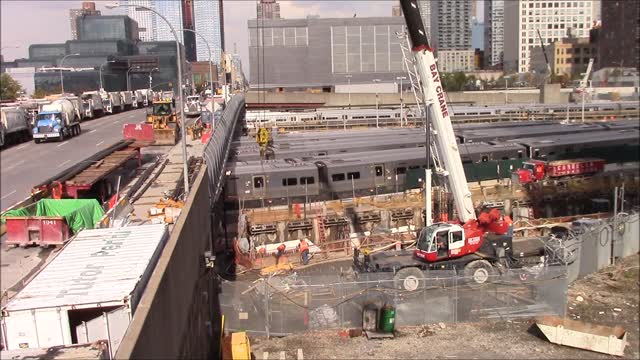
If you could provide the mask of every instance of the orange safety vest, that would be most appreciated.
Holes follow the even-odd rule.
[[[306,241],[305,240],[301,240],[299,245],[300,249],[301,253],[302,252],[309,249],[309,247]]]

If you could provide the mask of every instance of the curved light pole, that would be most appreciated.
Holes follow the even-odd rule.
[[[193,33],[200,37],[204,42],[206,45],[208,49],[209,57],[209,66],[210,84],[211,96],[213,97],[214,92],[213,89],[212,65],[212,55],[211,48],[208,41],[206,39],[203,35],[199,33],[194,30],[188,29],[183,29],[184,31],[188,31]]]
[[[155,71],[159,71],[160,70],[156,67],[157,68],[153,68],[151,71],[150,70],[148,75],[149,79],[149,88],[151,91],[152,87],[152,78],[151,74]]]
[[[109,60],[99,66],[101,67],[99,68],[100,86],[100,90],[103,90],[103,74],[102,72],[103,66],[109,63],[113,63],[116,61],[110,60]]]
[[[78,53],[73,54],[65,55],[61,60],[59,65],[60,71],[61,90],[61,94],[64,94],[64,87],[63,76],[62,67],[64,60],[68,57],[73,56],[77,56],[81,55]]]
[[[111,9],[119,7],[134,7],[136,11],[150,11],[166,22],[171,31],[174,36],[176,44],[176,49],[178,80],[178,87],[180,102],[180,107],[179,105],[181,127],[180,132],[181,132],[183,167],[184,189],[185,195],[185,199],[189,192],[188,168],[187,161],[186,134],[184,108],[183,106],[184,102],[184,98],[182,82],[182,68],[181,64],[182,60],[179,38],[175,30],[169,21],[162,15],[154,9],[144,6],[129,4],[110,3],[105,5],[106,8]]]
[[[127,80],[127,91],[130,91],[130,79],[129,74],[132,69],[140,69],[140,66],[136,65],[135,67],[131,67],[127,70],[126,74]]]

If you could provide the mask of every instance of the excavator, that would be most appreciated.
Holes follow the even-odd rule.
[[[177,118],[175,107],[173,101],[169,99],[161,99],[153,102],[151,109],[147,113],[145,122],[141,124],[125,124],[123,127],[123,134],[125,139],[133,139],[140,142],[148,143],[154,145],[176,145],[180,128]]]
[[[406,22],[416,69],[423,87],[424,104],[430,104],[428,109],[430,122],[427,127],[428,135],[434,139],[429,141],[431,154],[437,154],[438,160],[434,170],[440,180],[452,194],[458,218],[454,221],[431,224],[430,211],[426,212],[426,226],[419,233],[414,251],[387,251],[360,256],[360,251],[354,251],[354,268],[358,273],[369,272],[394,272],[394,283],[397,288],[412,291],[418,288],[424,270],[463,270],[465,275],[477,283],[484,283],[501,267],[513,265],[512,229],[511,220],[495,209],[476,215],[450,117],[451,111],[448,105],[434,54],[434,49],[430,45],[420,15],[417,0],[400,0]],[[431,181],[427,175],[427,182]]]

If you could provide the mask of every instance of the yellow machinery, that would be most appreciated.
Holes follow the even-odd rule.
[[[153,102],[152,112],[147,114],[146,123],[152,125],[153,129],[154,145],[172,145],[176,144],[178,137],[179,126],[175,109],[171,100],[162,100]]]
[[[260,148],[260,155],[261,159],[272,159],[274,155],[273,148],[272,150],[273,140],[271,136],[271,132],[265,128],[260,128],[257,132],[256,137],[256,141]]]

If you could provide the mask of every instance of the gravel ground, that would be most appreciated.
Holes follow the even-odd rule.
[[[280,353],[285,350],[285,359],[296,359],[298,349],[303,349],[304,359],[417,359],[440,358],[489,359],[507,358],[568,359],[591,359],[612,358],[607,355],[553,344],[537,334],[533,319],[521,319],[517,321],[488,321],[480,323],[438,324],[421,327],[404,327],[397,330],[396,338],[392,340],[368,340],[364,337],[345,338],[339,335],[340,330],[317,331],[280,338],[252,338],[252,350],[256,359],[264,359],[265,352],[269,352],[269,359],[281,359]],[[639,340],[640,327],[638,314],[640,298],[639,293],[639,256],[635,255],[623,260],[615,266],[611,266],[573,283],[568,290],[567,318],[611,326],[622,326],[628,333],[628,343],[624,358],[640,359]]]

